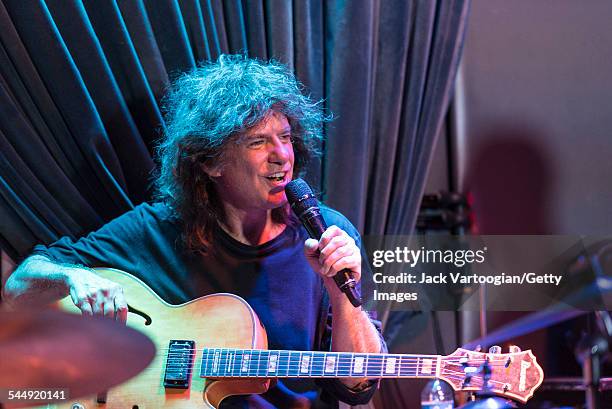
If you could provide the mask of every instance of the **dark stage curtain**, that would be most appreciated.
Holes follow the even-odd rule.
[[[309,167],[309,180],[321,189],[327,202],[347,215],[364,234],[409,233],[413,226],[432,149],[446,109],[461,49],[468,6],[467,1],[372,1],[219,1],[75,1],[57,0],[39,1],[3,0],[0,4],[0,136],[1,152],[0,169],[1,247],[15,258],[26,255],[34,243],[48,243],[63,235],[79,236],[151,197],[149,175],[153,168],[152,149],[164,126],[158,103],[173,76],[196,65],[198,61],[215,59],[222,53],[246,52],[253,57],[278,59],[292,66],[313,97],[322,98],[337,120],[328,125],[324,157]]]
[[[35,243],[49,243],[64,235],[78,237],[151,197],[150,173],[154,167],[153,146],[165,127],[159,104],[165,89],[174,76],[197,65],[198,61],[215,59],[222,53],[247,52],[251,57],[275,58],[292,66],[312,97],[325,100],[325,107],[337,117],[326,128],[323,159],[310,164],[308,180],[320,189],[326,202],[341,211],[365,234],[407,234],[412,232],[432,151],[448,105],[463,42],[469,0],[292,0],[184,0],[130,1],[66,0],[0,0],[0,247],[16,261],[26,255]]]

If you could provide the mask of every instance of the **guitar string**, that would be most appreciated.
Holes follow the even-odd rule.
[[[245,373],[240,375],[228,375],[222,371],[216,374],[213,373],[205,374],[210,371],[204,371],[204,377],[216,378],[257,377],[325,377],[326,374],[330,377],[343,377],[342,375],[332,374],[331,371],[324,371],[324,368],[321,368],[321,373],[315,373],[315,376],[306,376],[305,372],[298,371],[296,374],[282,373],[286,368],[283,369],[279,368],[273,373],[268,373],[260,375],[253,373],[253,367]],[[344,377],[358,377],[369,376],[377,378],[380,377],[404,377],[408,378],[413,377],[422,377],[415,374],[406,374],[401,372],[399,374],[396,372],[391,373],[385,372],[381,373],[379,372],[373,373],[369,372],[359,373],[349,373]],[[447,370],[440,374],[441,377],[451,378],[458,380],[468,377],[464,374],[465,373]],[[484,381],[483,375],[479,374],[475,374],[469,377],[476,381]],[[505,384],[505,382],[489,379],[489,382],[501,384]],[[198,371],[194,369],[185,372],[188,376]],[[145,371],[151,370],[153,368],[147,368]],[[312,369],[308,372],[312,374]],[[254,371],[256,372],[260,369]]]
[[[341,351],[310,351],[288,350],[248,349],[250,348],[212,348],[208,347],[204,348],[188,348],[180,350],[165,347],[157,349],[157,351],[165,352],[170,351],[178,351],[168,353],[185,353],[179,351],[187,351],[202,352],[206,351],[211,352],[229,353],[234,352],[254,352],[281,353],[285,354],[306,352],[313,353],[340,353],[353,354],[353,352]],[[408,354],[393,354],[383,354],[386,356],[405,357],[423,359],[436,359],[441,356],[443,360],[463,359],[463,356],[457,357],[452,357],[449,355],[430,355]],[[486,354],[482,353],[481,355],[494,355],[494,360],[507,359],[511,354]],[[364,355],[378,355],[378,353],[355,352],[355,354]],[[483,358],[471,358],[474,359],[485,359]]]
[[[197,361],[205,365],[209,363],[217,362],[226,364],[231,360],[242,363],[246,361],[261,361],[260,357],[251,358],[244,360],[244,356],[236,356],[232,357],[221,357],[215,360],[214,357],[201,357],[197,360],[185,357],[177,358],[169,358],[163,361],[168,365],[181,365],[185,364],[186,358],[190,361]],[[508,367],[512,365],[512,361],[508,364],[507,360],[493,361],[481,360],[483,361],[472,361],[468,362],[456,361],[442,361],[441,364],[466,367],[472,367],[476,364],[480,364],[488,362],[490,366],[499,367]],[[389,364],[389,361],[383,357],[378,357],[364,360],[364,365],[371,363],[379,363],[384,366],[390,365],[395,366],[433,366],[434,362],[428,363],[411,361],[407,362],[396,361],[396,362]],[[279,364],[294,365],[302,365],[301,357],[298,362],[291,362],[294,358],[288,357],[288,359],[281,358],[276,360]],[[339,365],[351,365],[355,362],[354,358],[344,357],[330,362],[338,362]],[[323,355],[318,357],[311,357],[313,361],[317,361],[317,363],[329,363],[330,361],[325,359]],[[269,357],[265,357],[263,362],[270,363]],[[435,366],[438,366],[436,361]]]
[[[298,374],[292,375],[294,374],[270,374],[257,376],[256,374],[243,374],[243,376],[225,376],[222,374],[211,374],[202,376],[203,379],[210,378],[214,379],[229,378],[292,378],[316,378],[325,377],[323,372],[322,374],[313,376],[307,376]],[[470,388],[481,388],[484,384],[484,377],[481,375],[473,375],[469,384],[464,386],[458,390]],[[465,377],[462,373],[452,373],[448,374],[444,374],[443,378],[463,384]],[[370,376],[384,379],[387,378],[393,378],[402,377],[401,375],[384,373],[382,374],[357,374],[355,375]],[[491,384],[498,384],[503,387],[509,383],[490,379],[487,381]],[[329,374],[327,377],[341,377],[343,376]],[[416,376],[407,375],[402,378],[414,377]],[[360,376],[345,376],[348,377],[362,377]]]
[[[399,362],[392,365],[397,366],[429,366],[428,364],[408,362],[400,363]],[[365,366],[371,363],[381,364],[381,366],[387,366],[388,362],[383,363],[385,360],[381,358],[372,359],[363,364]],[[164,361],[169,365],[184,365],[186,361],[175,358],[170,361]],[[511,364],[507,366],[505,363],[493,363],[489,362],[489,365],[495,367],[509,367]],[[203,365],[214,362],[214,359],[201,359],[199,362]],[[350,362],[341,362],[345,360],[336,361],[340,365],[351,365],[354,363],[352,359]],[[278,361],[278,363],[288,365],[302,365],[302,362],[287,363]],[[227,364],[231,359],[222,359],[218,360],[219,364]],[[320,360],[316,363],[330,364],[324,360]],[[475,362],[472,362],[472,365],[466,365],[466,367],[474,367]],[[238,362],[235,358],[233,362]],[[456,366],[462,366],[464,365],[458,364]],[[269,363],[269,360],[263,362]],[[252,362],[258,359],[253,359]],[[242,364],[243,360],[239,362]],[[487,362],[485,360],[481,363]]]
[[[323,371],[319,374],[315,374],[315,376],[305,376],[306,374],[299,371],[295,374],[289,374],[289,368],[279,368],[273,374],[267,373],[263,375],[252,374],[247,372],[241,375],[224,376],[223,373],[215,374],[203,374],[200,370],[200,376],[206,378],[269,378],[281,378],[308,377],[312,378],[323,377],[344,377],[338,373],[332,374],[330,370],[327,372]],[[395,372],[391,373],[357,373],[350,376],[350,371],[345,377],[361,377],[391,378],[406,378],[417,377],[417,375],[407,374],[402,374],[400,369],[399,374]],[[464,373],[447,370],[440,377],[463,384],[466,377]],[[470,376],[471,380],[469,384],[464,387],[476,387],[484,385],[484,376],[477,374]],[[509,382],[503,382],[492,379],[488,379],[489,385],[496,384],[504,387]],[[194,371],[186,371],[186,375],[190,376]],[[287,373],[281,374],[285,369],[287,369]]]
[[[191,350],[186,350],[182,352],[168,352],[168,355],[180,355],[191,352],[201,352],[214,353],[218,352],[224,354],[235,353],[233,354],[244,353],[265,353],[278,355],[283,354],[311,353],[314,354],[353,354],[363,356],[383,355],[386,357],[390,357],[410,359],[429,359],[436,360],[441,357],[443,361],[461,360],[465,357],[450,358],[443,356],[422,356],[398,354],[388,354],[359,352],[335,351],[300,351],[270,350],[248,349],[225,349],[216,351],[212,349],[195,349]],[[509,357],[500,356],[487,359],[489,360],[507,360]],[[486,358],[471,358],[471,360],[486,360]],[[160,349],[157,351],[168,351],[166,350]]]
[[[442,363],[447,364],[456,364],[460,365],[467,364],[480,364],[486,362],[493,366],[506,366],[508,363],[508,359],[497,359],[489,360],[480,358],[467,361],[460,359],[442,359]],[[351,362],[355,360],[352,353],[342,352],[337,353],[333,352],[322,352],[317,356],[309,355],[312,359],[325,360],[325,356],[333,356],[338,358],[338,361],[346,361],[348,358]],[[360,354],[356,353],[357,357],[366,357],[368,362],[380,362],[387,361],[391,358],[395,358],[398,364],[401,359],[421,360],[429,358],[404,358],[391,355],[368,356],[367,354]],[[166,362],[180,361],[184,360],[185,354],[168,354],[166,357]],[[279,361],[288,359],[290,360],[295,359],[289,355],[284,356],[273,354],[268,354],[264,359],[269,359],[270,356],[277,356]],[[214,361],[216,357],[212,356],[201,356],[200,361]],[[226,361],[233,358],[225,354],[217,359],[222,361]],[[409,362],[407,364],[422,365],[424,362]],[[244,358],[245,354],[234,354],[233,357],[240,357]],[[348,356],[339,356],[334,354],[345,354]],[[260,359],[257,356],[249,359]],[[437,361],[437,359],[432,359],[432,361]],[[515,361],[511,360],[510,364]],[[298,355],[298,352],[293,353]]]
[[[425,359],[436,360],[441,357],[434,357],[408,356],[400,354],[391,354],[375,353],[336,351],[293,351],[289,352],[272,350],[226,350],[222,352],[224,355],[232,353],[237,354],[241,353],[245,354],[254,352],[251,351],[257,351],[254,353],[262,352],[268,354],[278,355],[283,354],[296,354],[300,353],[321,354],[348,354],[350,355],[354,354],[360,356],[380,356],[410,359]],[[440,358],[444,361],[457,361],[466,359],[461,357],[457,358],[448,358],[443,356]],[[190,352],[186,351],[184,352],[170,352],[166,355],[181,355]],[[506,357],[496,357],[490,360],[499,361],[509,359]],[[469,360],[488,360],[485,358],[473,358]],[[202,351],[204,352],[207,350],[194,350],[194,352],[198,352]],[[215,352],[210,351],[214,354]]]
[[[417,378],[422,377],[415,374],[396,372],[390,373],[386,372],[380,373],[379,372],[373,373],[369,372],[361,373],[350,373],[350,371],[345,374],[339,373],[335,371],[318,371],[313,375],[312,370],[308,373],[298,371],[294,373],[289,373],[289,368],[279,368],[272,373],[268,372],[264,374],[251,373],[252,371],[239,372],[239,374],[217,373],[209,373],[200,371],[200,376],[214,378],[228,378],[251,377],[259,378],[278,377],[296,378],[303,377],[349,377],[358,378],[362,377],[385,378]],[[460,372],[446,371],[438,376],[441,378],[446,378],[463,381],[468,377]],[[469,377],[473,382],[484,382],[484,377],[481,375],[473,375]],[[493,379],[489,379],[489,382],[504,385],[509,383]],[[185,371],[183,375],[190,376],[198,371]],[[430,376],[433,378],[436,376]]]
[[[338,356],[337,354],[355,355],[361,357],[370,357],[373,359],[385,359],[389,358],[404,359],[419,359],[424,360],[429,359],[437,361],[439,356],[426,357],[418,356],[407,356],[400,354],[390,354],[349,352],[321,351],[282,351],[270,350],[248,349],[224,349],[222,352],[220,348],[218,352],[225,357],[229,354],[233,353],[236,355],[254,354],[263,352],[264,354],[278,356],[285,354],[288,356],[292,354],[301,354],[305,353],[312,354],[323,354],[323,356]],[[184,354],[208,351],[206,355],[211,353],[214,355],[209,358],[213,360],[216,350],[206,349],[196,349],[183,352],[168,352],[165,356],[169,357],[174,356],[183,356]],[[495,357],[490,359],[482,358],[474,358],[467,360],[470,362],[507,362],[509,357]],[[466,359],[462,357],[456,358],[446,358],[442,356],[442,362],[460,362]],[[160,352],[165,351],[160,348]]]
[[[389,364],[381,359],[367,361],[370,364],[375,364],[386,367],[387,366],[399,366],[403,367],[410,366],[425,366],[421,363],[403,363]],[[184,365],[188,362],[176,359],[171,361],[166,361],[166,366],[179,366]],[[464,366],[460,364],[448,364],[443,367],[474,367],[481,366],[474,363]],[[508,365],[500,363],[501,364],[495,364],[489,363],[489,366],[499,368],[509,368],[512,364]],[[278,362],[278,364],[291,365],[299,366],[303,364],[301,362],[285,363]],[[214,361],[210,360],[204,360],[200,362],[203,366]],[[353,365],[353,362],[339,362],[338,365]],[[331,362],[320,361],[316,364],[326,364],[331,365]],[[219,363],[227,364],[228,360],[221,360]],[[269,363],[269,361],[265,361],[263,362]],[[362,365],[367,366],[367,363]],[[357,365],[361,365],[358,362]],[[436,364],[431,366],[437,366]],[[241,365],[242,361],[240,361]]]
[[[219,352],[220,356],[217,363],[218,367],[226,367],[232,358],[227,355],[233,353],[228,349],[216,349],[206,348],[201,351],[207,351],[206,356],[200,359],[202,366],[206,367],[206,365],[214,361],[214,354]],[[181,358],[172,358],[169,356],[166,361],[166,368],[172,371],[172,370],[183,369],[186,365],[193,366],[195,365],[184,363],[182,359],[187,352],[176,352],[174,353],[169,353],[168,355],[179,355]],[[417,361],[418,362],[398,363],[400,367],[399,371],[403,370],[411,370],[423,365],[423,363],[418,361],[420,359],[428,359],[426,358],[412,357],[412,356],[407,359],[416,359]],[[395,358],[406,359],[406,357],[396,356],[390,354],[383,356],[373,357],[366,362],[369,363],[381,364],[381,371],[383,367],[382,362],[390,358]],[[248,352],[246,351],[264,351],[268,352],[267,357],[276,356],[280,358],[279,361],[285,360],[281,353],[269,355],[269,350],[242,350],[235,350],[234,357],[244,357]],[[283,362],[279,362],[276,371],[295,369],[301,367],[301,362],[287,363]],[[350,369],[353,365],[353,357],[350,358],[352,362],[341,362],[349,357],[340,357],[338,364],[333,367],[338,369],[335,371]],[[488,361],[491,366],[505,366],[509,363],[507,359],[494,359]],[[444,364],[455,361],[459,364],[463,364],[463,358],[456,358],[453,360],[444,360]],[[283,351],[282,354],[287,354],[287,358],[291,361],[290,353],[300,353],[296,351]],[[474,364],[480,361],[483,363],[487,360],[480,358],[479,359],[471,360],[470,363]],[[307,354],[314,359],[319,360],[326,355],[320,355],[316,357]],[[260,363],[258,362],[258,367],[253,369],[257,371],[265,368],[259,368]],[[326,365],[325,358],[321,364]],[[256,358],[259,361],[259,356],[252,359],[253,362]],[[498,361],[502,364],[495,364],[494,361]],[[463,372],[455,372],[462,375],[464,377]],[[451,370],[443,367],[443,370]],[[269,363],[269,359],[268,362],[264,361],[265,364]],[[233,367],[230,371],[234,372]],[[193,370],[189,369],[189,373]],[[212,353],[212,356],[207,356]]]
[[[222,367],[221,372],[216,374],[210,372],[211,368],[205,368],[204,372],[204,377],[234,378],[247,377],[259,378],[264,377],[285,377],[289,378],[294,377],[300,377],[299,374],[306,374],[301,371],[299,365],[289,365],[286,367],[280,364],[271,375],[267,369],[265,375],[257,375],[257,372],[265,368],[251,368],[246,371],[247,373],[241,375],[224,376],[223,371],[227,374],[228,370],[224,371]],[[413,369],[402,366],[399,370],[392,373],[388,372],[381,372],[371,373],[366,371],[365,373],[357,373],[353,372],[353,377],[368,376],[385,378],[394,377],[417,377],[417,375],[407,374],[401,374],[402,370],[416,369],[416,365]],[[453,371],[444,367],[441,376],[457,381],[463,380],[467,376],[463,372]],[[337,373],[341,368],[335,369],[336,374],[332,375],[330,371],[325,372],[325,368],[315,368],[321,370],[321,375],[315,374],[315,377],[323,377],[327,374],[331,377],[343,377]],[[475,374],[470,377],[474,383],[482,382],[484,385],[484,377],[479,374]],[[493,379],[489,379],[489,383],[495,383],[506,386],[507,382],[497,381]],[[189,376],[196,370],[195,366],[184,372]],[[299,371],[294,375],[288,373],[292,369],[296,369]],[[311,367],[308,372],[312,373],[313,369]],[[346,377],[350,377],[350,369]],[[287,371],[284,375],[280,372]],[[254,370],[256,374],[250,374]],[[147,370],[154,369],[149,367]],[[302,376],[305,377],[314,377],[312,376]],[[235,371],[232,368],[232,373]],[[208,371],[209,375],[205,374]],[[202,369],[200,373],[202,376]]]
[[[185,365],[186,363],[183,361],[173,361],[164,365],[169,367]],[[399,364],[399,363],[395,366],[408,367],[412,366],[415,367],[424,366],[420,363],[405,363]],[[369,360],[368,363],[381,364],[381,366],[386,367],[386,363],[383,365],[383,360]],[[506,366],[505,364],[490,364],[490,366],[495,367],[502,367],[507,368],[511,366],[511,365]],[[301,364],[299,361],[294,363],[282,363],[285,365],[291,365],[300,366]],[[352,366],[353,362],[341,362],[337,365],[345,365]],[[227,364],[228,360],[219,360],[219,365],[223,364]],[[206,362],[201,362],[202,366],[212,361],[207,360]],[[469,367],[476,367],[471,365],[466,366]],[[365,367],[369,364],[364,364]],[[326,362],[321,362],[324,364]]]
[[[453,376],[457,376],[460,378],[461,378],[465,377],[463,373],[459,372],[448,371],[451,373],[447,376],[451,377]],[[484,383],[484,378],[481,374],[479,377],[474,376],[470,377],[477,380],[482,380]],[[498,381],[491,379],[487,380],[492,383],[506,384],[504,382]]]
[[[339,358],[339,360],[354,359],[353,355],[360,357],[368,358],[368,361],[387,360],[390,358],[400,359],[421,360],[426,360],[437,361],[438,357],[429,358],[415,357],[409,357],[393,354],[377,354],[327,351],[314,352],[309,350],[307,353],[313,355],[305,355],[319,359],[326,356],[334,356]],[[218,359],[231,359],[227,356],[232,353],[236,356],[244,356],[248,354],[254,354],[246,351],[266,351],[268,357],[272,356],[276,356],[280,359],[291,358],[291,354],[299,354],[303,353],[299,351],[287,352],[284,351],[279,353],[275,351],[265,350],[233,350],[241,352],[233,352],[227,350],[220,353],[222,356]],[[441,361],[445,363],[455,363],[459,364],[468,363],[481,363],[488,362],[493,365],[497,362],[505,366],[508,362],[509,358],[495,358],[491,359],[477,358],[466,360],[462,358],[445,359],[443,356]],[[165,355],[167,360],[176,359],[178,360],[183,358],[185,354],[189,354],[189,352],[171,352]],[[201,360],[214,360],[215,351],[209,358],[210,352],[201,355]],[[515,362],[510,357],[510,363]],[[351,357],[343,356],[339,355],[351,355]]]
[[[155,365],[155,367],[162,367],[175,368],[183,366],[190,364],[185,362],[172,362],[165,365]],[[394,365],[402,368],[414,368],[423,367],[423,364],[411,363],[403,363]],[[294,363],[278,363],[278,366],[282,365],[289,366],[294,366],[299,367],[302,365],[299,361]],[[352,362],[342,362],[334,365],[342,367],[350,367],[354,366]],[[377,364],[381,364],[380,367],[387,367],[388,365],[381,363],[384,361],[372,361],[372,359],[369,363]],[[230,360],[223,360],[218,363],[219,366],[226,366]],[[508,366],[495,364],[489,366],[500,368],[507,368],[511,366]],[[205,365],[211,361],[201,362],[201,366],[207,366]],[[317,362],[317,365],[321,364],[324,365],[327,363],[323,362]],[[370,364],[364,364],[364,366],[368,366]],[[269,361],[264,363],[269,364]],[[474,366],[467,366],[470,367],[476,367]],[[242,362],[239,363],[242,365]]]
[[[392,372],[365,370],[362,372],[351,371],[349,367],[342,368],[336,367],[333,372],[340,372],[351,373],[354,375],[373,374],[380,375],[389,375],[394,374],[417,377],[416,368],[402,368]],[[238,369],[233,369],[229,371],[222,369],[216,373],[241,373],[245,372],[249,373],[253,372],[258,373],[263,370],[266,374],[273,373],[279,373],[292,371],[296,371],[299,373],[305,373],[300,367],[294,367],[288,366],[286,367],[280,366],[271,372],[268,368],[252,368],[245,370]],[[454,374],[464,377],[470,377],[462,371],[453,371],[449,369],[446,369],[440,372],[441,375]],[[201,368],[190,368],[191,369],[185,369],[184,373],[189,373],[198,372],[198,369],[202,372],[212,374],[212,368],[204,368],[204,372]],[[314,373],[318,372],[327,373],[332,372],[324,368],[308,369],[308,373]],[[162,368],[147,368],[145,370],[158,370]],[[470,376],[472,377],[481,376],[476,373]]]
[[[258,376],[246,374],[240,376],[207,375],[202,376],[203,379],[238,379],[251,378],[255,379],[268,378],[287,378],[291,379],[300,378],[313,378],[317,379],[321,378],[325,378],[325,376],[319,375],[312,376],[286,375],[277,375],[273,374],[264,376]],[[463,389],[470,388],[476,388],[481,389],[484,384],[484,378],[472,378],[469,384],[464,384],[464,377],[453,375],[448,375],[440,379],[447,379],[451,381],[451,383],[455,382],[461,385]],[[505,387],[508,383],[493,380],[489,380],[489,386],[492,388],[505,389]],[[384,376],[378,376],[372,375],[371,378],[388,379],[408,379],[409,377],[394,376],[390,375]],[[326,378],[340,378],[344,377],[349,378],[360,378],[364,376],[340,376],[330,375]],[[492,385],[490,384],[498,384],[498,386]],[[528,390],[532,388],[525,388]]]
[[[436,360],[441,357],[443,362],[452,362],[465,360],[465,357],[448,358],[447,356],[423,356],[404,354],[387,354],[359,352],[335,351],[294,351],[276,350],[254,349],[220,349],[203,348],[201,349],[190,349],[183,352],[168,352],[169,349],[158,349],[157,352],[166,352],[166,356],[181,355],[188,353],[206,352],[214,354],[218,352],[224,355],[232,353],[236,355],[242,353],[242,355],[249,353],[253,354],[260,353],[264,353],[277,355],[284,354],[288,355],[301,353],[318,354],[346,354],[362,356],[380,356],[407,359],[427,359]],[[497,356],[490,358],[469,358],[469,361],[506,361],[509,359],[516,359],[516,357]]]
[[[229,370],[227,369],[230,361],[221,360],[217,364],[217,368],[221,368],[220,372],[234,372],[241,368],[241,363],[234,362]],[[165,368],[172,370],[184,369],[188,365],[187,371],[191,372],[197,369],[195,364],[190,363],[188,364],[181,364],[165,365]],[[276,371],[285,370],[298,369],[302,368],[301,363],[279,363],[276,367]],[[405,371],[415,370],[423,366],[418,364],[399,365],[398,369],[393,371],[393,373]],[[261,366],[262,363],[258,362],[255,366],[248,368],[247,371],[259,371],[264,370],[269,371],[269,362],[262,362],[266,366]],[[346,363],[339,363],[333,367],[339,370],[347,370],[355,366],[348,362]],[[444,367],[441,372],[457,373],[463,376],[468,376],[465,372],[459,371]],[[318,362],[316,367],[313,369],[309,364],[309,371],[318,370],[325,370],[325,363],[321,362],[321,367]],[[213,369],[212,365],[208,365],[204,364],[199,367],[204,368],[205,372]],[[164,368],[164,364],[160,366],[154,365],[145,369],[157,369]],[[380,366],[381,371],[386,368],[385,364]],[[378,368],[374,368],[379,374]],[[390,374],[390,372],[382,372],[382,373]]]

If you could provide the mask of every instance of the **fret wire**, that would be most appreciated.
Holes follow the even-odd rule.
[[[204,366],[203,375],[208,376],[210,376],[209,369],[210,358],[209,357],[210,353],[210,349],[209,348],[206,352],[206,365]],[[204,358],[204,351],[203,353],[203,360]]]
[[[263,350],[259,355],[259,359],[256,368],[256,372],[257,376],[261,375],[262,367],[263,361],[262,363],[262,358],[264,355]],[[266,366],[267,365],[263,365],[264,369],[267,369]],[[263,373],[265,377],[265,372],[263,372]]]
[[[259,366],[260,355],[261,353],[259,350],[257,353],[257,362],[254,368],[255,371],[255,375],[257,375],[257,371]],[[254,360],[251,360],[251,364],[253,361]]]
[[[337,353],[337,361],[335,363],[335,377],[338,377],[338,370],[340,366],[340,360],[341,358],[340,353]]]
[[[231,371],[232,376],[236,376],[236,366],[240,367],[241,357],[242,359],[241,355],[242,351],[238,349],[238,350],[235,351],[234,360],[232,364]]]
[[[228,365],[230,364],[231,358],[231,353],[229,350],[225,349],[224,348],[225,361],[224,359],[223,366],[223,370],[226,375],[227,375],[228,369]]]
[[[402,362],[402,357],[400,356],[398,360],[399,361],[398,364],[398,368],[397,375],[400,376],[401,376]]]
[[[301,356],[304,358],[304,355],[308,357],[307,360],[307,365],[304,372],[308,377],[312,376],[312,372],[313,356],[312,352],[307,352]],[[302,374],[302,370],[300,368],[300,370]]]
[[[256,368],[256,374],[259,376],[261,374],[262,364],[262,356],[265,360],[265,354],[262,350],[259,355],[259,359]],[[264,367],[265,369],[265,365],[264,363]],[[265,375],[265,372],[264,373]]]
[[[301,350],[300,352],[296,352],[297,358],[296,369],[295,376],[298,376],[299,374],[301,360],[302,354]]]
[[[220,353],[219,366],[219,370],[218,372],[222,374],[225,372],[225,367],[226,367],[225,363],[227,355],[227,350],[224,348],[222,348]]]
[[[325,357],[326,356],[321,353],[317,352],[313,352],[313,364],[316,364],[316,366],[313,370],[313,376],[317,374],[320,369],[320,375],[323,376],[325,372]],[[318,372],[315,372],[315,368],[316,370]]]

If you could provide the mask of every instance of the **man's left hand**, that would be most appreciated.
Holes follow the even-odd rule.
[[[340,271],[346,268],[353,272],[353,278],[358,282],[361,275],[361,257],[360,250],[357,246],[354,239],[337,226],[332,225],[324,232],[319,241],[312,239],[306,240],[304,247],[306,257],[314,271],[318,272],[323,278],[328,289],[337,287],[331,278]]]

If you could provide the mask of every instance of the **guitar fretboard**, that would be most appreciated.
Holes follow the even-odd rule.
[[[441,357],[437,355],[375,354],[368,354],[337,352],[324,352],[269,350],[239,349],[211,348],[203,350],[201,365],[200,377],[210,378],[225,377],[268,377],[288,378],[311,377],[317,378],[326,377],[366,377],[370,378],[387,377],[394,378],[435,377],[439,374]]]

